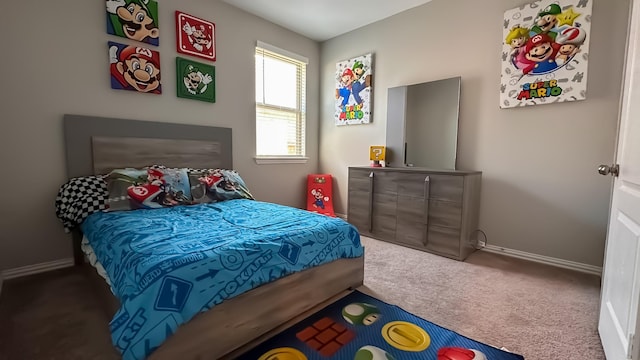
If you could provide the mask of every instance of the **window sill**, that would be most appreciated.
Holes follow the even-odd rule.
[[[289,157],[267,156],[257,156],[254,158],[257,164],[262,164],[266,165],[271,164],[304,164],[308,162],[309,157]]]

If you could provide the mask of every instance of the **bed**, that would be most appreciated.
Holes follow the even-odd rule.
[[[340,296],[349,290],[362,285],[364,255],[348,258],[340,258],[315,266],[305,265],[301,270],[276,279],[271,277],[263,284],[234,297],[219,299],[211,309],[198,314],[180,326],[158,347],[153,344],[146,343],[151,359],[201,358],[206,359],[218,359],[240,351],[254,340],[281,327],[301,314],[323,303]],[[67,173],[69,178],[108,173],[112,169],[131,167],[137,168],[154,164],[161,164],[168,167],[213,168],[233,169],[232,156],[232,133],[230,128],[211,127],[73,115],[65,115],[63,120],[66,149]],[[106,282],[94,270],[86,272],[92,275],[92,284],[100,293],[110,317],[114,315],[122,305],[111,292]],[[72,232],[75,264],[79,266],[86,266],[85,256],[81,248],[83,233],[77,229]],[[205,205],[217,211],[223,211],[222,207],[234,205],[242,208],[236,212],[250,212],[245,208],[251,200],[233,201]],[[359,234],[350,234],[352,241],[359,240]]]

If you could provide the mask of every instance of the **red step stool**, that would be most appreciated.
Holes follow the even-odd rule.
[[[332,176],[329,174],[309,174],[307,181],[307,210],[333,217],[335,217],[332,200]]]

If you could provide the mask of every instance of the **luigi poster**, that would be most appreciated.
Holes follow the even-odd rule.
[[[588,61],[592,6],[592,0],[576,0],[546,1],[540,0],[505,12],[503,27],[503,42],[500,96],[500,107],[505,108],[581,100],[586,99]]]
[[[179,97],[192,99],[215,103],[215,68],[214,66],[178,57],[176,57],[177,89],[177,96]]]
[[[157,46],[159,45],[158,8],[157,2],[153,0],[106,0],[107,20],[107,33]]]

